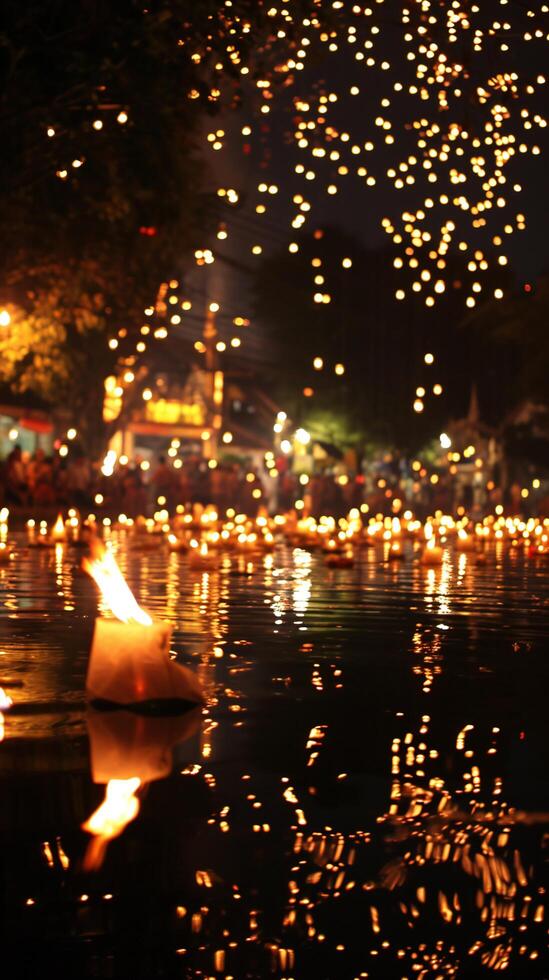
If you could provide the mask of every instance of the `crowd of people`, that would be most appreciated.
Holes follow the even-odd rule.
[[[266,498],[272,499],[270,480],[260,473],[235,463],[219,463],[215,469],[209,467],[207,461],[198,457],[190,457],[175,468],[172,461],[161,455],[153,462],[138,457],[107,471],[77,450],[64,459],[58,454],[49,457],[41,448],[31,455],[16,445],[6,458],[0,462],[0,505],[32,511],[75,507],[82,511],[91,510],[119,513],[123,512],[132,517],[153,512],[158,505],[171,509],[180,503],[215,503],[221,508],[233,507],[251,514]]]
[[[214,466],[200,457],[188,457],[174,466],[173,460],[161,455],[153,462],[139,458],[116,465],[107,471],[76,449],[66,459],[57,454],[49,456],[40,448],[32,455],[16,445],[0,465],[0,505],[34,512],[75,507],[81,510],[113,514],[124,513],[130,517],[153,513],[160,506],[172,511],[177,504],[214,503],[221,512],[230,507],[252,515],[259,506],[267,506],[270,513],[287,511],[299,500],[304,511],[318,517],[323,513],[341,517],[352,508],[366,505],[371,513],[394,511],[395,498],[421,518],[436,511],[453,512],[459,507],[472,514],[487,513],[500,503],[514,513],[540,513],[545,503],[535,497],[525,499],[520,484],[513,482],[505,493],[480,473],[471,481],[455,479],[448,473],[441,473],[435,480],[421,479],[404,465],[383,466],[369,465],[359,474],[349,475],[338,471],[305,476],[294,474],[285,459],[275,470],[222,460]]]

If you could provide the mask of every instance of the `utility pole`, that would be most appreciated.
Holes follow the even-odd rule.
[[[205,360],[208,379],[208,400],[210,405],[211,417],[209,421],[209,439],[205,440],[204,447],[205,451],[210,458],[216,459],[219,441],[219,435],[222,425],[223,396],[224,388],[224,376],[223,371],[219,369],[216,339],[218,335],[215,316],[219,308],[218,303],[212,302],[207,307],[203,331],[203,339],[205,350]]]

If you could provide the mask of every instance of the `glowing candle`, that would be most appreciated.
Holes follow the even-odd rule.
[[[422,564],[429,566],[434,566],[442,564],[443,554],[443,549],[437,545],[432,524],[427,521],[424,528],[424,535],[426,540],[426,544],[422,554],[421,560]]]
[[[64,542],[66,538],[66,531],[64,522],[61,514],[59,514],[55,523],[52,528],[50,533],[50,537],[51,541],[55,543]]]
[[[84,567],[97,583],[106,601],[119,622],[100,618],[96,620],[86,682],[88,697],[93,700],[127,705],[145,701],[178,701],[200,703],[203,699],[202,689],[196,676],[190,670],[170,660],[169,649],[172,627],[166,623],[155,623],[138,604],[127,584],[111,552],[106,550],[99,542],[95,542],[92,549],[93,561],[85,560]]]
[[[3,542],[6,540],[8,531],[8,524],[9,510],[6,506],[0,509],[0,541]]]
[[[170,532],[167,536],[167,539],[169,550],[175,552],[184,551],[188,551],[188,546],[185,540]]]
[[[217,556],[209,550],[208,545],[206,541],[202,541],[201,545],[196,542],[190,555],[190,566],[197,569],[209,569],[213,567],[217,564]]]
[[[464,527],[460,527],[458,530],[455,544],[457,549],[461,551],[471,551],[475,549],[475,541],[473,537],[465,531]]]
[[[390,546],[388,554],[388,560],[404,560],[404,553],[400,541],[393,541]]]

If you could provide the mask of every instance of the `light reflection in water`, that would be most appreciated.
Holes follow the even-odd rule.
[[[441,567],[421,568],[410,557],[386,571],[381,550],[366,547],[352,570],[328,571],[320,558],[303,548],[280,549],[242,566],[234,555],[214,569],[190,571],[185,553],[135,555],[125,549],[123,536],[113,532],[122,565],[144,606],[175,621],[174,646],[196,666],[210,694],[200,740],[173,778],[161,837],[147,853],[146,830],[155,806],[150,793],[132,830],[145,848],[143,863],[163,859],[165,892],[173,896],[173,930],[165,938],[185,975],[286,976],[451,977],[507,969],[507,976],[532,976],[543,949],[544,901],[539,869],[545,815],[521,806],[521,785],[508,754],[518,737],[516,724],[494,694],[488,710],[479,695],[464,700],[460,677],[466,672],[471,692],[493,666],[490,643],[516,679],[526,670],[525,644],[537,639],[547,578],[518,563],[512,565],[495,543],[493,565],[476,569],[471,555],[446,549]],[[55,554],[32,556],[65,580],[54,584],[90,615],[95,607],[75,570],[76,561],[67,547],[59,569]],[[103,891],[95,901],[128,902],[120,869],[107,858]],[[57,665],[38,660],[41,675],[58,684],[60,649],[44,632],[41,646]],[[29,657],[30,643],[15,631],[0,678],[14,669],[18,656]],[[20,574],[33,575],[44,595],[50,579],[27,562],[11,581],[10,595],[19,595]],[[180,845],[180,821],[187,820],[188,854],[184,870],[170,857]],[[78,856],[78,846],[66,825],[59,828],[71,868]],[[9,749],[11,731],[24,732],[28,717],[6,716],[7,737],[1,751]],[[49,593],[43,603],[55,638],[59,612]],[[40,698],[40,684],[22,690],[20,699]],[[103,926],[102,942],[113,943],[112,926]],[[111,847],[125,854],[129,833]],[[201,807],[191,802],[200,790],[207,802]],[[522,644],[514,654],[507,636]],[[28,894],[38,908],[41,903],[29,886]],[[53,874],[59,863],[52,843]],[[476,658],[463,659],[473,644]]]

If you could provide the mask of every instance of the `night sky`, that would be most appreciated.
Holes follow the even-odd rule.
[[[229,312],[242,313],[248,305],[247,286],[260,260],[250,255],[251,244],[259,243],[263,248],[262,258],[279,250],[287,250],[289,241],[299,242],[299,233],[291,230],[290,219],[295,210],[289,202],[293,193],[304,189],[294,173],[295,162],[301,159],[289,137],[296,115],[292,104],[298,97],[307,98],[311,91],[346,92],[357,79],[356,66],[346,58],[332,56],[303,72],[285,94],[277,97],[273,110],[264,121],[253,117],[250,103],[236,113],[230,111],[204,123],[204,133],[221,126],[226,133],[223,151],[217,154],[204,150],[204,158],[209,174],[208,185],[214,192],[219,187],[234,187],[240,194],[239,207],[232,212],[223,203],[219,208],[219,219],[227,222],[229,237],[227,241],[214,243],[216,256],[226,256],[241,269],[218,262],[210,268],[196,271],[187,276],[189,287],[203,294],[205,303],[215,297]],[[337,195],[332,197],[325,192],[326,179],[313,181],[305,188],[312,206],[303,230],[306,234],[318,228],[334,227],[354,237],[367,249],[390,249],[390,240],[381,227],[381,218],[396,214],[401,206],[398,194],[383,176],[388,156],[383,147],[377,153],[372,171],[379,177],[374,188],[363,187],[351,176],[339,182]],[[519,283],[531,281],[549,267],[549,241],[547,230],[549,221],[548,192],[543,157],[518,156],[508,168],[508,182],[520,179],[523,191],[512,201],[526,217],[526,230],[505,239],[506,254]],[[370,136],[379,96],[374,75],[368,75],[358,97],[344,101],[337,117],[342,128],[347,128],[358,142]],[[268,213],[262,217],[255,214],[256,202],[266,200],[256,193],[260,181],[274,182],[279,187],[279,194],[267,197]],[[535,136],[543,152],[548,147],[544,131],[540,130]],[[252,124],[252,136],[242,138],[241,129],[248,123]],[[417,190],[414,207],[421,205],[421,193]],[[395,54],[397,40],[394,36],[389,42]]]

